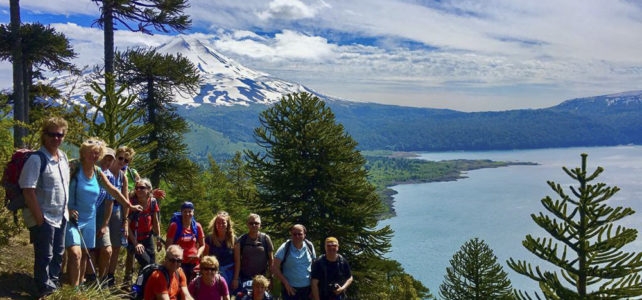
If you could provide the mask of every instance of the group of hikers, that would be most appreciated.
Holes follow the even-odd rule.
[[[136,154],[130,147],[108,148],[104,141],[97,138],[89,138],[80,145],[78,161],[70,161],[60,147],[66,135],[67,123],[62,117],[52,117],[45,120],[41,129],[41,148],[27,159],[19,175],[19,183],[26,206],[22,212],[34,247],[34,276],[39,298],[48,296],[61,286],[60,277],[65,260],[69,284],[78,289],[93,282],[99,288],[114,287],[120,249],[126,247],[124,286],[132,284],[135,258],[139,266],[131,297],[145,299],[271,299],[269,276],[274,275],[281,283],[281,299],[346,299],[345,292],[353,280],[348,262],[338,253],[339,241],[333,237],[325,238],[325,254],[317,257],[313,244],[306,239],[306,228],[301,224],[294,225],[289,229],[290,238],[275,251],[270,236],[261,231],[261,217],[251,213],[247,219],[248,232],[237,238],[230,215],[222,210],[208,223],[207,234],[194,218],[194,205],[189,202],[182,203],[180,211],[173,215],[164,238],[161,235],[159,199],[164,197],[164,191],[154,190],[150,181],[128,167]],[[164,246],[166,250],[163,262],[156,265],[156,254]]]

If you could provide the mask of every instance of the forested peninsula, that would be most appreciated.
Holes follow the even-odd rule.
[[[397,193],[389,187],[396,185],[403,184],[452,181],[466,177],[463,172],[471,170],[486,168],[494,168],[515,165],[537,165],[537,163],[529,162],[494,161],[490,160],[468,160],[464,159],[437,161],[432,161],[416,159],[412,159],[414,155],[408,152],[376,151],[366,151],[362,154],[367,159],[366,168],[368,171],[368,180],[377,187],[377,192],[385,206],[385,210],[381,218],[388,218],[396,215],[394,208],[394,195]]]

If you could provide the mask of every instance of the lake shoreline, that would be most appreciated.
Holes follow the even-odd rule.
[[[382,198],[381,201],[383,202],[387,209],[386,213],[382,214],[381,219],[388,219],[396,216],[396,212],[394,206],[395,201],[394,196],[398,193],[393,189],[391,187],[399,185],[416,184],[438,182],[449,182],[467,178],[464,172],[475,170],[491,168],[496,168],[520,165],[533,166],[539,165],[538,163],[532,162],[518,162],[504,161],[478,160],[456,159],[458,160],[453,160],[437,161],[440,163],[456,163],[465,162],[461,168],[458,168],[447,174],[433,178],[425,178],[402,180],[397,180],[386,183],[384,189],[377,191]],[[411,157],[415,158],[420,156],[417,155],[410,156],[395,156],[395,158],[404,157]]]

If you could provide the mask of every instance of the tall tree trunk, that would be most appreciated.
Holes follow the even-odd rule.
[[[113,0],[103,0],[104,35],[104,51],[105,69],[105,73],[114,73],[114,37],[113,14]]]
[[[150,141],[156,141],[160,145],[161,141],[158,141],[158,138],[157,134],[160,130],[159,125],[157,119],[157,115],[158,111],[157,102],[154,96],[154,83],[153,78],[149,78],[147,85],[147,104],[149,123],[154,127],[150,134]],[[159,168],[158,163],[156,163],[150,176],[150,180],[153,186],[158,187],[160,180],[160,172]],[[149,156],[151,161],[156,161],[159,157],[159,151],[158,146],[149,152]]]
[[[33,74],[32,70],[32,66],[23,58],[23,64],[22,62],[23,70],[23,90],[24,88],[23,96],[24,100],[23,107],[23,120],[26,124],[30,123],[29,112],[31,108],[32,102],[30,98],[30,93],[29,93],[31,85],[32,74]],[[24,128],[23,134],[28,135],[29,133],[28,128]]]
[[[22,46],[20,34],[20,13],[19,0],[10,0],[10,26],[13,37],[12,51],[13,71],[13,82],[14,120],[25,121],[24,114],[24,107],[25,103],[23,83],[23,71]],[[25,129],[17,125],[14,125],[14,147],[20,148],[24,147],[23,138],[25,135]]]

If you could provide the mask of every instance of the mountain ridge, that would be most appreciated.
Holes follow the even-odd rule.
[[[176,95],[176,105],[179,113],[190,123],[193,129],[186,137],[191,150],[196,155],[207,155],[218,142],[224,149],[214,149],[218,157],[230,156],[229,151],[241,149],[253,143],[253,129],[258,127],[258,114],[281,99],[283,95],[298,92],[312,93],[325,101],[335,114],[337,121],[343,124],[347,131],[359,144],[359,148],[364,150],[427,151],[472,150],[497,150],[581,146],[601,146],[625,144],[642,144],[642,91],[635,91],[566,100],[557,105],[539,109],[521,109],[501,111],[465,112],[448,109],[408,107],[370,102],[357,102],[326,96],[300,84],[280,79],[269,74],[248,68],[216,51],[208,41],[184,36],[178,37],[156,48],[157,52],[183,55],[196,65],[203,81],[196,96]],[[81,104],[88,85],[74,91],[62,83],[74,79],[70,77],[59,77],[50,80],[65,93],[73,94],[71,98]],[[81,78],[84,84],[94,79],[100,79],[100,75],[86,71]]]

